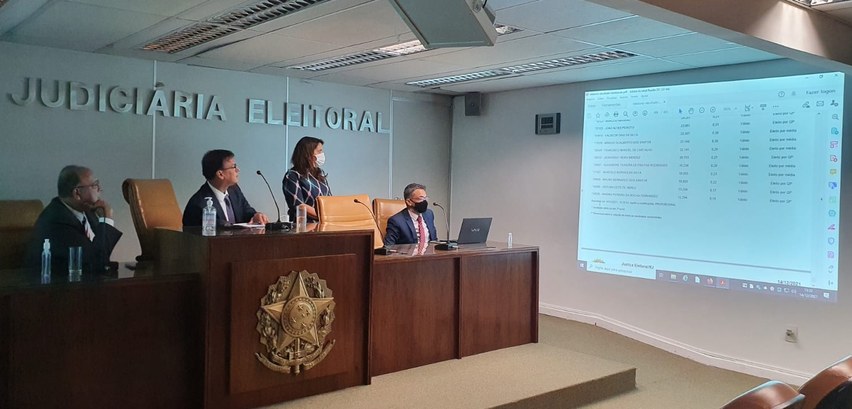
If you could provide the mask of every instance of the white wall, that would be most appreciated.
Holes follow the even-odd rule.
[[[286,217],[281,184],[294,144],[305,134],[324,139],[328,174],[334,195],[365,193],[372,198],[401,196],[403,187],[412,180],[426,183],[432,199],[446,201],[449,197],[450,98],[438,96],[426,96],[272,76],[211,69],[0,42],[0,151],[4,153],[0,166],[0,199],[41,199],[46,205],[56,194],[56,179],[61,168],[71,163],[90,167],[100,179],[105,199],[114,207],[117,227],[125,233],[114,253],[113,260],[131,261],[140,251],[128,207],[121,194],[121,182],[127,178],[167,178],[172,181],[181,208],[203,182],[199,160],[208,149],[222,148],[234,151],[241,170],[241,187],[254,207],[270,215],[276,214],[274,205],[262,180],[254,172],[259,169],[267,176]],[[92,86],[135,88],[150,94],[157,83],[162,90],[205,94],[208,100],[216,94],[226,111],[226,121],[114,112],[110,109],[69,110],[67,100],[64,107],[49,108],[37,102],[22,106],[14,104],[10,95],[23,95],[27,76],[45,80],[76,81]],[[275,118],[282,119],[284,101],[383,113],[383,128],[392,130],[388,133],[248,123],[248,102],[249,98],[269,100],[276,109]]]
[[[464,117],[463,99],[457,97],[454,112],[452,155],[453,230],[462,217],[494,216],[490,239],[502,240],[512,231],[515,243],[538,245],[541,249],[541,310],[545,313],[591,322],[706,363],[797,383],[852,351],[850,347],[852,304],[852,259],[840,256],[839,303],[829,304],[731,291],[664,285],[648,280],[626,278],[580,271],[577,267],[577,246],[584,91],[716,81],[816,72],[813,68],[789,61],[769,62],[590,82],[490,94],[486,95],[483,116]],[[534,135],[534,114],[562,112],[562,133],[557,135]],[[784,342],[785,325],[798,325],[800,342],[796,344]],[[852,247],[849,229],[841,223],[841,255]],[[846,189],[841,200],[850,204],[852,189]],[[842,178],[850,178],[848,168]],[[848,101],[846,119],[850,118]]]

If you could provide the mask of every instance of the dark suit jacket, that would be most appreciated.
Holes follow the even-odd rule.
[[[32,267],[40,267],[43,239],[49,239],[51,244],[52,267],[55,272],[67,271],[68,257],[68,248],[72,246],[81,246],[83,250],[83,272],[103,271],[115,246],[122,235],[120,231],[108,224],[99,222],[95,212],[84,212],[95,235],[92,242],[86,237],[83,225],[69,209],[56,196],[44,209],[39,216],[35,224],[33,238],[28,251],[27,266]]]
[[[409,211],[407,207],[388,219],[386,233],[384,241],[385,245],[402,244],[413,244],[417,243],[417,238],[414,223],[409,215]],[[437,240],[437,233],[434,224],[434,214],[431,209],[428,209],[422,214],[429,233],[429,240]]]
[[[182,221],[184,226],[201,226],[202,222],[203,209],[206,207],[206,197],[213,197],[213,204],[216,209],[217,226],[223,226],[227,224],[224,210],[220,205],[214,194],[212,188],[205,182],[193,196],[189,200],[186,205],[183,215]],[[257,211],[247,202],[238,185],[235,185],[228,188],[228,196],[234,212],[235,218],[235,223],[245,223],[250,221]]]

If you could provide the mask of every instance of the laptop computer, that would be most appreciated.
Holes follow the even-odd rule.
[[[492,218],[488,217],[489,218],[463,218],[457,242],[459,244],[482,244],[486,242],[489,232]]]

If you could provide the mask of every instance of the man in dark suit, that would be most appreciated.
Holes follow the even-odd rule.
[[[82,247],[83,265],[83,272],[102,272],[109,263],[110,255],[123,233],[114,227],[110,205],[100,197],[101,188],[100,183],[91,170],[82,166],[69,165],[62,169],[59,175],[57,185],[58,196],[52,199],[39,216],[34,227],[34,235],[28,251],[27,265],[31,267],[38,266],[44,240],[49,239],[51,244],[52,266],[56,271],[67,271],[69,247]]]
[[[235,161],[233,152],[226,150],[211,150],[206,153],[202,160],[202,174],[207,180],[189,200],[185,208],[182,221],[184,226],[201,226],[203,211],[207,204],[206,198],[211,196],[216,212],[217,226],[223,226],[238,223],[247,223],[264,224],[268,222],[267,216],[251,207],[238,186],[239,178],[239,168]]]
[[[384,241],[385,245],[402,244],[425,244],[432,240],[437,240],[437,234],[434,224],[434,213],[428,208],[428,197],[424,185],[413,183],[404,188],[404,198],[407,207],[388,219],[386,233]]]

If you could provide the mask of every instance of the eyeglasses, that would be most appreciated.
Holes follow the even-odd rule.
[[[239,168],[237,164],[232,165],[234,166],[226,167],[221,169],[222,171],[231,170],[229,169],[239,170]]]
[[[98,191],[102,191],[99,181],[96,180],[96,181],[89,185],[84,185],[76,186],[75,189],[92,188]]]
[[[419,203],[424,201],[428,201],[430,197],[426,196],[422,196],[420,197],[412,198],[408,199],[415,203]]]

